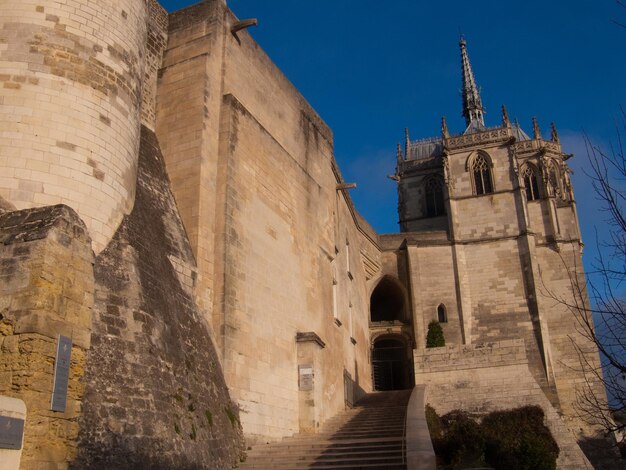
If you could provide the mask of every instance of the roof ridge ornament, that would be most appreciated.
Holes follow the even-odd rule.
[[[537,121],[536,117],[533,116],[532,120],[533,128],[533,136],[535,140],[541,140],[542,138],[541,131]]]
[[[481,99],[479,89],[476,83],[469,59],[466,46],[466,41],[463,35],[461,35],[459,45],[461,50],[462,76],[463,87],[462,91],[463,103],[463,110],[462,114],[465,118],[468,131],[470,127],[479,130],[485,129],[484,120],[484,110]]]
[[[560,144],[560,139],[554,122],[552,122],[551,125],[551,141],[558,144],[559,142]]]
[[[509,117],[506,106],[504,105],[503,104],[501,109],[502,111],[502,122],[505,127],[511,127],[511,125]]]
[[[450,137],[450,136],[447,124],[446,117],[444,116],[442,116],[441,123],[441,130],[442,138],[445,139]]]
[[[405,128],[405,158],[407,159],[409,158],[410,148],[410,143],[409,132],[408,128],[409,127]]]

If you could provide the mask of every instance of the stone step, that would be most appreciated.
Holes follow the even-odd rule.
[[[271,470],[294,470],[317,469],[333,469],[366,470],[406,470],[406,463],[392,464],[379,464],[373,463],[354,465],[356,464],[330,464],[318,463],[309,465],[305,465],[301,464],[277,464],[271,466]],[[255,464],[244,464],[239,465],[239,469],[257,469],[268,470],[266,464],[259,465]]]
[[[280,442],[256,446],[249,451],[247,461],[239,467],[243,469],[249,468],[278,470],[318,468],[323,469],[351,469],[386,470],[405,469],[403,452],[404,446],[403,439],[407,405],[410,391],[401,392],[382,392],[369,395],[357,406],[327,421],[319,433],[295,435]]]
[[[332,448],[320,450],[321,449],[303,449],[297,454],[302,456],[313,455],[323,456],[336,455],[361,457],[370,455],[377,456],[393,456],[398,454],[402,449],[401,443],[396,446],[390,446],[386,448],[368,448],[370,447],[360,448],[332,449]],[[248,453],[248,457],[252,457],[260,459],[268,458],[272,459],[278,456],[285,456],[285,450],[280,451],[275,449],[267,452],[255,454],[254,451]]]
[[[278,442],[264,445],[265,448],[272,446],[273,447],[278,447],[294,445],[307,445],[314,444],[323,446],[336,445],[365,445],[375,443],[380,443],[399,442],[402,440],[397,437],[386,437],[366,438],[352,439],[348,437],[344,439],[336,439],[328,438],[324,439],[304,438],[294,437]],[[262,446],[256,446],[256,448],[260,448]]]

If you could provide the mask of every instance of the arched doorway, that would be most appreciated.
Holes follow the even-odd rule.
[[[405,294],[398,282],[388,277],[384,277],[378,284],[372,293],[370,300],[370,319],[372,323],[380,322],[401,321],[406,321],[405,306]]]
[[[412,351],[406,339],[400,335],[392,335],[379,338],[374,341],[372,349],[372,365],[373,387],[377,391],[400,390],[412,388],[414,385],[414,377],[412,365]]]

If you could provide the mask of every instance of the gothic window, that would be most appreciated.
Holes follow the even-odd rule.
[[[527,200],[532,201],[539,199],[539,188],[538,184],[537,173],[532,166],[526,165],[522,171],[522,175],[526,192]]]
[[[550,160],[547,165],[548,189],[549,195],[553,196],[562,197],[562,193],[561,189],[559,173],[556,167],[554,162]]]
[[[469,170],[472,176],[473,187],[474,189],[474,194],[479,195],[494,193],[491,169],[491,163],[488,156],[482,153],[479,153],[474,156],[469,165]]]
[[[441,323],[446,323],[447,321],[447,315],[445,307],[442,303],[437,308],[437,312],[438,322]]]
[[[445,215],[445,210],[442,185],[441,180],[435,177],[431,177],[426,181],[425,188],[426,210],[426,217],[435,217]]]

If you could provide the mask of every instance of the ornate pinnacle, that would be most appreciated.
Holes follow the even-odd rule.
[[[400,143],[398,143],[397,146],[397,163],[400,164],[403,160],[402,148]]]
[[[409,155],[410,145],[409,133],[408,128],[405,128],[405,155],[407,159]]]
[[[478,87],[476,84],[470,63],[466,47],[466,41],[462,35],[459,44],[461,50],[462,72],[463,90],[462,88],[463,104],[463,110],[462,114],[465,118],[468,128],[473,121],[477,121],[480,127],[484,127],[484,111]]]
[[[532,118],[533,128],[533,132],[534,138],[535,140],[539,140],[542,138],[541,133],[536,117],[534,117]]]
[[[553,121],[551,124],[551,138],[552,142],[556,143],[560,143],[560,141],[558,133],[555,125]]]
[[[507,110],[505,105],[502,105],[502,122],[505,127],[510,127],[510,121]]]
[[[445,116],[443,116],[441,122],[441,129],[442,137],[445,139],[450,137],[450,136],[446,120]]]

